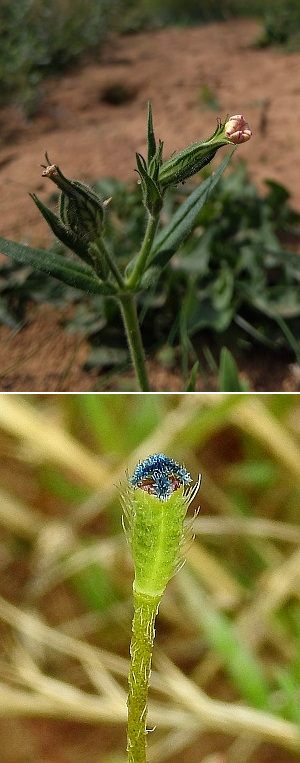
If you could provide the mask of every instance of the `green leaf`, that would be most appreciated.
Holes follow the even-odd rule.
[[[191,293],[187,293],[182,302],[181,314],[184,318],[187,332],[190,337],[206,328],[209,328],[217,332],[224,332],[229,326],[233,317],[235,309],[234,303],[221,310],[217,309],[212,303],[211,296],[207,296],[204,292],[199,294],[194,289]]]
[[[92,562],[87,566],[83,567],[70,578],[70,583],[84,602],[88,609],[97,612],[105,612],[110,606],[116,602],[117,596],[113,582],[105,567],[98,562]]]
[[[247,383],[240,380],[239,375],[238,367],[235,360],[232,355],[226,347],[223,347],[221,351],[219,382],[219,392],[246,392],[248,389]]]
[[[194,392],[196,384],[197,376],[199,368],[199,361],[196,361],[192,368],[188,382],[185,388],[185,392]]]
[[[35,194],[29,194],[54,234],[64,245],[70,249],[91,266],[92,260],[88,253],[88,246],[81,238],[72,231],[67,229],[58,216],[50,209],[43,204]]]
[[[300,725],[300,712],[298,695],[299,691],[299,683],[287,669],[278,667],[274,673],[281,691],[282,701],[281,699],[282,705],[280,715],[294,723]]]
[[[34,248],[8,240],[4,238],[0,237],[0,251],[4,254],[22,263],[32,266],[41,271],[70,285],[83,291],[106,295],[110,295],[114,294],[114,289],[111,284],[103,283],[96,278],[91,268],[81,263],[74,263],[65,259],[63,256],[49,252],[45,250]]]
[[[236,687],[244,700],[254,707],[259,708],[269,708],[269,686],[264,674],[264,669],[262,663],[249,647],[246,640],[241,637],[228,615],[219,610],[204,593],[196,581],[194,575],[185,568],[180,577],[185,604],[194,620],[201,630],[214,652],[218,655]]]
[[[300,349],[299,344],[296,337],[295,337],[287,324],[284,320],[280,315],[274,315],[274,319],[277,323],[282,331],[287,341],[295,355],[298,365],[300,365]]]
[[[207,200],[211,192],[217,184],[222,174],[228,165],[235,148],[234,148],[223,161],[216,171],[199,186],[195,190],[178,209],[169,224],[165,226],[155,239],[153,249],[149,259],[148,264],[158,264],[162,267],[165,266],[184,240],[188,237],[194,226],[200,211]]]

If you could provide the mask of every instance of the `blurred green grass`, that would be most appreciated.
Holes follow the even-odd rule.
[[[174,711],[173,699],[182,714],[189,712],[186,698],[179,685],[185,675],[190,693],[204,691],[216,704],[216,723],[196,727],[199,740],[212,732],[214,754],[226,750],[230,762],[238,744],[240,761],[259,760],[262,740],[279,755],[280,746],[286,750],[287,760],[296,760],[299,736],[300,550],[299,496],[300,490],[300,396],[292,394],[209,394],[122,394],[0,395],[0,513],[1,585],[0,618],[2,639],[12,639],[8,651],[0,659],[2,688],[23,694],[22,704],[16,695],[8,713],[12,717],[26,714],[78,719],[85,713],[86,722],[96,722],[89,703],[92,697],[97,706],[99,727],[109,714],[110,722],[124,725],[127,659],[131,619],[132,562],[121,527],[120,487],[137,462],[151,453],[163,451],[186,465],[195,480],[202,471],[200,495],[201,511],[194,521],[195,540],[187,551],[187,564],[169,584],[158,615],[150,712],[155,716],[158,691],[160,720],[152,746],[149,741],[149,762],[167,759],[166,749],[172,738],[171,759],[178,763],[184,750],[192,749],[196,732],[192,723],[186,727],[184,740],[167,714]],[[226,743],[218,737],[218,710],[233,706],[255,712],[252,730],[245,731],[244,720],[238,711]],[[166,658],[181,670],[177,696],[167,688],[173,672]],[[101,650],[102,668],[86,667],[96,654],[87,652],[89,643]],[[36,641],[40,619],[49,630],[49,644],[42,634],[43,652]],[[12,636],[16,628],[23,636],[22,653],[17,656]],[[50,680],[53,704],[43,710],[43,695]],[[36,629],[25,624],[25,612],[36,618]],[[59,695],[63,690],[71,693],[68,710]],[[264,717],[274,718],[274,729],[265,732]],[[80,712],[71,692],[80,692]],[[106,697],[106,716],[100,703]],[[223,729],[229,733],[228,717]],[[259,734],[257,723],[260,717],[262,728]]]

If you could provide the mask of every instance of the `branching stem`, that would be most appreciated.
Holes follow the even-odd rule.
[[[124,280],[122,275],[115,261],[114,257],[112,257],[105,244],[102,238],[97,239],[97,246],[102,255],[104,256],[109,267],[114,276],[118,285],[122,290],[124,287]]]
[[[127,287],[133,290],[139,285],[140,279],[143,275],[152,246],[159,220],[159,215],[153,216],[149,214],[147,226],[144,238],[137,261],[127,283]]]

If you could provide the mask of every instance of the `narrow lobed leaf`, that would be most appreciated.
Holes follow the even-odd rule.
[[[156,143],[153,126],[152,111],[152,107],[150,101],[148,104],[148,166],[154,157],[156,152]]]
[[[27,265],[32,266],[45,273],[83,291],[107,295],[114,295],[114,288],[111,284],[103,283],[94,275],[93,271],[89,266],[79,263],[75,263],[66,260],[63,256],[44,250],[34,248],[8,240],[4,238],[0,237],[0,251],[10,257],[18,261]]]
[[[222,174],[225,170],[229,163],[235,148],[234,148],[223,161],[216,171],[199,186],[195,190],[178,209],[167,226],[159,233],[154,242],[154,246],[149,259],[148,264],[160,265],[164,267],[176,251],[192,230],[198,215],[210,194],[217,184]]]

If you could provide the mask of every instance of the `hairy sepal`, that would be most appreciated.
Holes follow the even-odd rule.
[[[134,488],[129,486],[123,495],[122,500],[124,509],[125,529],[126,535],[131,547],[135,570],[134,591],[143,595],[156,597],[162,595],[169,580],[184,562],[182,551],[186,538],[184,522],[188,506],[195,493],[194,489],[186,489],[182,487],[175,491],[168,499],[164,501],[140,488]]]

